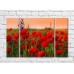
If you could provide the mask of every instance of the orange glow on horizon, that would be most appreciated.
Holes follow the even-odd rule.
[[[68,29],[68,19],[66,18],[56,18],[56,29]]]
[[[25,18],[24,21],[25,24],[24,27],[27,28],[29,23],[29,28],[38,29],[50,28],[50,24],[51,24],[51,28],[54,28],[54,19],[52,18]]]
[[[7,30],[9,28],[18,28],[18,19],[16,18],[7,18],[6,22],[7,26]]]
[[[29,23],[29,28],[39,29],[50,28],[50,25],[52,29],[53,28],[54,30],[54,26],[55,22],[54,24],[54,18],[24,18],[24,25],[25,23],[24,27],[27,28]],[[56,18],[56,29],[61,29],[59,28],[63,29],[67,29],[68,27],[68,19],[66,18]],[[10,28],[18,28],[18,18],[7,18],[6,22],[7,24],[7,29]]]

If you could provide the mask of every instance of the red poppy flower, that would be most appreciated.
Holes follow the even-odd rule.
[[[14,32],[16,33],[13,33],[13,37],[16,38],[18,38],[19,34],[18,36],[18,33]]]
[[[12,31],[12,28],[10,28],[9,31]]]
[[[64,41],[68,42],[66,41],[68,41],[68,36],[64,36]]]
[[[25,35],[21,35],[21,37],[20,35],[21,39],[24,39],[22,40],[26,39]]]
[[[22,50],[24,50],[26,46],[24,43],[20,48]]]
[[[59,47],[63,47],[63,46],[62,42],[60,42],[56,41],[56,49],[59,49]]]
[[[58,49],[58,41],[56,41],[56,49]]]
[[[49,43],[50,41],[49,37],[46,41]]]
[[[33,47],[36,43],[36,40],[34,38],[32,41],[32,42]]]
[[[41,45],[43,48],[48,47],[48,42],[46,41],[44,41]]]
[[[53,35],[53,33],[51,32],[47,32],[47,34],[46,34],[48,38],[52,37]]]
[[[23,30],[21,30],[20,34],[22,39],[27,39],[29,36],[29,32],[25,29]]]
[[[56,31],[56,34],[60,33],[58,32],[60,31]]]
[[[25,36],[26,38],[26,40],[29,36],[29,32],[27,32]]]
[[[39,40],[40,43],[45,42],[43,41],[47,40],[47,37],[43,35],[42,35]]]
[[[58,49],[60,50],[56,50],[56,54],[59,55],[61,55],[63,51],[61,50],[63,49]]]
[[[62,30],[61,34],[64,35],[65,34]]]
[[[21,30],[20,34],[23,35],[24,35],[28,32],[25,28],[24,30]]]
[[[9,46],[7,49],[7,53],[10,53],[11,52],[11,48]]]
[[[40,50],[37,48],[30,48],[29,53],[30,51],[30,55],[31,54],[38,52]]]
[[[60,36],[56,35],[56,41],[58,41],[59,37]]]
[[[68,48],[68,46],[63,46],[63,48],[62,46],[63,50],[67,50]]]
[[[37,40],[36,46],[41,46],[41,43],[38,41]]]
[[[14,39],[13,41],[13,45],[17,46],[15,45],[18,43],[18,39]]]
[[[31,44],[29,41],[27,44],[28,48]]]
[[[27,41],[27,46],[30,46],[31,42],[31,38],[29,36],[27,39],[28,43]]]
[[[7,42],[11,42],[12,38],[11,35],[7,35]]]
[[[62,42],[63,36],[59,36],[57,40],[57,41]]]
[[[63,46],[62,42],[58,42],[59,47],[60,46]]]
[[[42,33],[41,32],[37,32],[37,36],[41,37],[42,35]]]
[[[44,51],[39,51],[37,55],[37,57],[42,57],[46,55],[46,52]]]
[[[37,33],[38,32],[32,32],[32,36],[35,37],[36,37]]]
[[[52,38],[49,38],[50,43],[51,42],[55,41],[54,40],[53,36]]]

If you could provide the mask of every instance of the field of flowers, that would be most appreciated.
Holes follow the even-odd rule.
[[[56,47],[56,56],[59,57],[68,57],[68,30],[62,29],[64,30],[56,30],[56,45],[55,43]]]
[[[18,32],[19,30],[18,29],[14,29],[10,28],[11,29],[7,29],[7,52],[6,50],[7,54],[7,57],[18,57],[19,55],[19,36]]]
[[[22,29],[24,30],[21,30],[20,34],[21,38],[21,42],[20,51],[20,56],[23,57],[54,57],[54,35],[53,32],[54,34],[53,30],[45,31],[47,30],[32,30],[34,29],[30,30]]]
[[[20,30],[20,45],[19,44],[19,31],[18,29],[14,29],[10,28],[11,29],[7,29],[7,52],[6,50],[7,54],[7,57],[19,57],[19,53],[20,55],[20,57],[54,57],[54,30],[38,29],[40,30],[36,29],[38,30],[34,29],[24,29]],[[55,47],[56,51],[55,54],[56,52],[56,57],[67,57],[68,55],[68,33],[67,31],[69,30],[56,30],[55,43]],[[20,46],[20,50],[19,50],[19,46]],[[20,54],[19,52],[20,51]]]
[[[20,57],[53,57],[54,55],[54,35],[53,32],[54,34],[53,30],[48,31],[46,30],[36,30],[32,29],[28,30],[26,29],[22,29],[24,30],[20,30]],[[18,57],[19,55],[19,37],[18,30],[14,29],[11,29],[11,28],[7,30],[7,57]]]

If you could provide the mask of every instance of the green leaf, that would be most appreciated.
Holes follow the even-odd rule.
[[[23,57],[26,57],[27,55],[27,54],[24,50],[23,52]]]

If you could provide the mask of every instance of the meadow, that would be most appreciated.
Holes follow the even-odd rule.
[[[6,43],[7,41],[6,46],[7,44],[7,49],[6,54],[7,52],[7,57],[19,57],[19,33],[18,35],[19,31],[18,29],[14,29],[10,28],[11,29],[7,29],[7,37],[6,35],[7,38]]]
[[[56,57],[68,57],[68,30],[66,29],[57,29],[56,32],[56,40],[55,38],[56,45],[55,43],[56,51]]]
[[[56,34],[55,39],[55,46],[56,52],[54,52],[54,30],[52,29],[26,29],[20,30],[20,33],[19,33],[19,30],[18,29],[14,29],[10,28],[11,29],[7,29],[7,49],[6,54],[7,52],[7,57],[19,57],[19,53],[20,55],[20,57],[55,57],[53,56],[58,57],[68,57],[68,30],[63,29],[61,30],[57,29],[59,30],[55,30],[55,36]],[[19,34],[20,34],[20,37],[19,37]],[[56,55],[53,54],[56,53]],[[19,40],[19,39],[20,38],[20,41]],[[19,49],[20,46],[20,50]],[[18,52],[20,51],[20,53]]]

